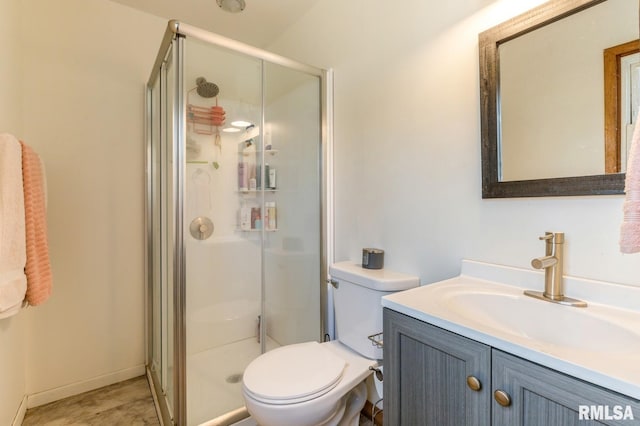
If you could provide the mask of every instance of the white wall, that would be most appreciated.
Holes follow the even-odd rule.
[[[317,66],[332,67],[335,71],[335,99],[336,259],[358,259],[362,247],[380,247],[386,249],[386,267],[419,274],[424,284],[459,274],[461,258],[467,258],[529,268],[530,259],[543,253],[543,244],[536,238],[547,230],[565,231],[566,235],[567,274],[639,285],[640,263],[636,257],[620,254],[617,246],[622,213],[623,196],[481,200],[479,103],[477,34],[507,19],[540,4],[541,0],[507,1],[430,2],[411,0],[398,4],[380,0],[322,1],[270,48],[276,52]]]
[[[21,57],[18,45],[19,25],[19,0],[0,0],[0,58],[0,133],[7,132],[22,137],[20,88],[21,84]],[[22,312],[17,315],[0,321],[0,379],[0,425],[10,425],[16,415],[21,402],[26,392],[25,359],[25,334],[27,317]]]
[[[21,73],[21,58],[19,46],[19,16],[20,0],[0,0],[0,36],[4,42],[0,46],[1,55],[3,59],[0,63],[0,133],[8,132],[20,137],[22,128],[21,121],[22,103],[20,89],[22,80]]]
[[[54,281],[53,295],[45,304],[30,310],[26,357],[27,394],[41,394],[36,403],[80,389],[77,385],[90,387],[142,373],[144,361],[144,280],[143,257],[144,149],[143,138],[144,84],[148,77],[166,25],[165,21],[104,0],[21,0],[22,36],[20,47],[24,62],[24,83],[21,88],[23,103],[23,136],[40,154],[46,165],[48,180],[48,212],[49,240]],[[60,393],[55,391],[66,385],[73,385]]]

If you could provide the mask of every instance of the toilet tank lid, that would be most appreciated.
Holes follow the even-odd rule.
[[[419,286],[419,278],[415,276],[393,271],[388,269],[367,269],[362,267],[361,264],[353,261],[341,261],[330,266],[329,271],[332,278],[339,280],[343,280],[378,291],[399,291]]]

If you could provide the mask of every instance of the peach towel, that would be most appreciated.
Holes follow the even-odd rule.
[[[25,218],[23,184],[21,157],[21,146],[18,140],[12,134],[0,134],[0,319],[17,314],[21,309],[25,294],[27,283],[24,271],[26,260],[25,229]]]
[[[27,257],[25,271],[27,278],[26,302],[30,305],[39,305],[48,299],[52,290],[52,274],[50,264],[47,235],[45,195],[45,178],[40,158],[28,145],[21,141],[22,149],[22,168],[24,187],[26,246]]]
[[[631,146],[627,163],[627,167],[625,179],[625,199],[623,205],[623,222],[621,226],[620,241],[620,251],[623,253],[633,253],[640,252],[640,122],[640,112],[639,112],[631,142]]]

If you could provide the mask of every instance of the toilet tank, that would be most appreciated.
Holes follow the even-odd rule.
[[[418,277],[392,271],[388,269],[365,269],[358,263],[350,261],[334,263],[329,269],[332,280],[335,284],[333,291],[336,339],[353,350],[370,359],[382,359],[382,349],[377,347],[369,340],[368,336],[382,332],[382,313],[381,298],[386,295],[418,286],[420,281]]]

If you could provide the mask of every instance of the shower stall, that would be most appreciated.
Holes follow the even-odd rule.
[[[331,256],[330,184],[331,132],[331,73],[174,21],[170,21],[147,85],[147,168],[146,225],[147,299],[147,372],[165,424],[190,425],[226,425],[247,417],[241,393],[243,370],[255,357],[278,346],[312,340],[321,341],[331,334],[327,318],[327,264]]]

